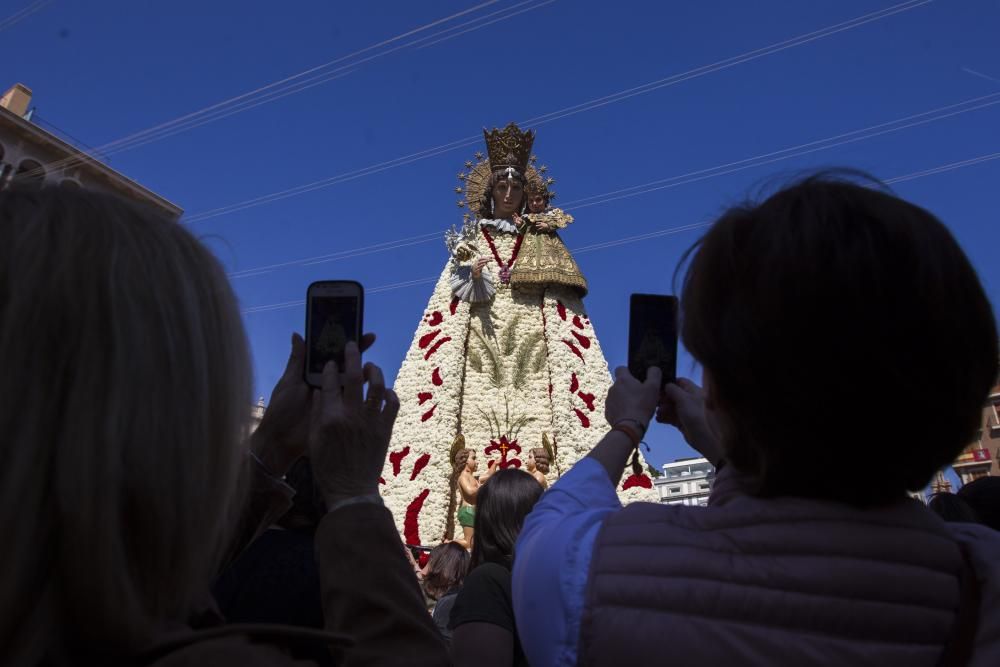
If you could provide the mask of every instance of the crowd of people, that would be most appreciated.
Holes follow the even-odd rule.
[[[0,529],[8,536],[0,579],[0,663],[31,666],[110,665],[619,665],[675,663],[690,665],[1000,665],[1000,541],[996,477],[978,481],[925,506],[909,497],[971,442],[999,365],[995,315],[978,276],[947,228],[930,213],[854,176],[820,174],[725,212],[686,255],[679,276],[683,343],[703,369],[703,387],[682,377],[661,387],[660,369],[651,368],[642,383],[620,367],[606,401],[607,432],[590,453],[546,490],[547,451],[532,450],[525,470],[478,470],[474,449],[456,454],[451,512],[464,530],[424,555],[409,553],[379,495],[379,481],[399,404],[381,369],[361,358],[375,336],[347,345],[343,368],[328,363],[317,390],[303,381],[304,342],[293,334],[289,360],[258,429],[247,437],[252,369],[236,299],[219,262],[186,228],[102,193],[53,189],[12,189],[0,193],[0,412],[4,436],[0,443]],[[719,471],[707,507],[621,503],[616,494],[624,469],[654,420],[674,427]],[[899,420],[903,414],[921,414],[922,423],[899,444]]]

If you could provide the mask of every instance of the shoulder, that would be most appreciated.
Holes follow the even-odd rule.
[[[498,587],[506,587],[509,591],[511,578],[511,573],[509,569],[501,565],[494,563],[484,563],[471,571],[465,579],[463,584],[462,593],[468,590],[487,589]]]
[[[312,663],[294,660],[279,648],[272,645],[252,642],[249,638],[243,635],[231,635],[197,641],[174,651],[148,664],[152,667],[192,667],[204,665],[239,665],[243,667],[304,667]]]

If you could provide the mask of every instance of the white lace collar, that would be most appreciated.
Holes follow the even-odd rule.
[[[480,222],[480,226],[486,226],[493,227],[499,231],[515,234],[519,232],[514,223],[509,220],[503,219],[482,219]]]

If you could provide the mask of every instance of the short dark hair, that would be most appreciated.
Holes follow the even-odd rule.
[[[755,480],[755,493],[762,496],[790,495],[838,500],[861,506],[886,503],[925,486],[936,471],[952,461],[974,436],[982,405],[997,373],[997,332],[993,311],[976,273],[948,229],[932,214],[891,194],[854,183],[842,172],[828,172],[803,179],[758,203],[747,203],[726,211],[684,257],[691,258],[682,286],[682,337],[687,348],[710,374],[723,421],[723,446],[729,463]],[[844,461],[865,461],[845,472]]]
[[[971,481],[960,488],[957,495],[971,506],[984,524],[995,530],[1000,530],[1000,477],[987,476]]]
[[[427,566],[427,573],[424,579],[424,588],[428,596],[436,600],[445,595],[448,591],[461,585],[469,568],[470,555],[466,549],[454,542],[448,542],[437,546],[430,553]]]
[[[928,507],[942,519],[948,522],[981,523],[981,519],[973,508],[959,496],[948,492],[943,492],[932,495],[928,503]]]
[[[542,487],[532,475],[517,469],[509,468],[496,472],[477,492],[473,545],[470,570],[488,561],[509,567],[513,564],[514,545],[527,515],[543,493]]]

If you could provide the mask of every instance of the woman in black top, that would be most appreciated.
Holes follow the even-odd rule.
[[[471,569],[451,611],[450,626],[453,632],[451,649],[453,664],[457,667],[519,667],[528,665],[517,635],[511,597],[511,570],[513,559],[513,548],[525,518],[542,494],[542,488],[530,474],[516,469],[506,469],[496,473],[478,492]]]

